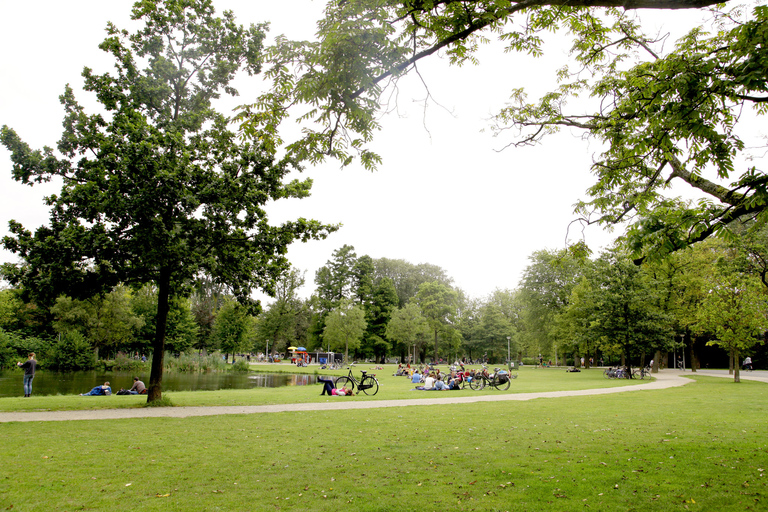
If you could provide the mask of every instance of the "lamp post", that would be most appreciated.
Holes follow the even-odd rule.
[[[266,359],[268,363],[269,361],[269,341],[270,340],[266,339]]]
[[[511,337],[509,336],[506,337],[508,344],[508,356],[507,360],[508,364],[511,360],[510,355],[510,343]]]

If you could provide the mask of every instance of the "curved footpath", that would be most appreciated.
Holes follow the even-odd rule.
[[[174,407],[127,409],[81,410],[65,411],[0,413],[0,423],[15,422],[93,420],[155,417],[183,418],[197,416],[208,416],[228,414],[249,414],[283,412],[340,410],[345,409],[361,409],[484,402],[495,401],[524,401],[533,399],[596,395],[649,390],[665,389],[684,385],[693,381],[682,376],[695,375],[726,377],[732,378],[726,370],[700,370],[695,374],[673,370],[664,370],[655,375],[656,380],[648,383],[629,386],[580,390],[496,395],[468,396],[443,396],[430,398],[395,400],[361,401],[347,402],[343,400],[309,403],[250,406]],[[741,379],[746,380],[755,380],[768,383],[768,371],[741,372]]]

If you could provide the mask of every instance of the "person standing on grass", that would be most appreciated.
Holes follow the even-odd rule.
[[[31,397],[32,387],[32,381],[34,377],[37,364],[37,362],[35,359],[35,353],[28,353],[28,360],[23,363],[18,361],[17,366],[24,369],[23,383],[24,393],[24,397]]]

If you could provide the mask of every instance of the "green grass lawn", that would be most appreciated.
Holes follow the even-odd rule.
[[[673,389],[595,396],[541,399],[523,402],[502,402],[341,411],[281,413],[211,417],[0,424],[2,438],[0,506],[4,510],[132,510],[220,510],[403,511],[462,510],[569,511],[573,510],[734,511],[765,510],[768,461],[768,386],[755,382],[733,383],[730,379],[697,376],[693,384]],[[565,386],[576,385],[569,377],[589,379],[585,373],[571,375],[550,373]],[[526,372],[513,384],[522,386]]]
[[[510,389],[503,392],[493,389],[474,391],[468,387],[462,391],[426,392],[413,390],[414,386],[407,378],[392,376],[397,366],[389,365],[380,370],[371,369],[372,365],[359,365],[353,369],[353,373],[359,380],[361,369],[375,374],[381,385],[376,396],[361,395],[342,399],[363,401],[405,399],[445,396],[449,393],[465,395],[492,395],[502,393],[521,393],[587,389],[641,384],[648,381],[630,380],[606,380],[601,369],[585,370],[579,373],[569,373],[561,369],[548,369],[526,368],[519,370],[520,376],[512,381]],[[323,387],[318,384],[305,386],[289,386],[278,388],[257,388],[246,390],[231,390],[163,393],[176,406],[270,405],[275,404],[325,402],[329,397],[319,395]],[[23,411],[44,411],[143,407],[146,403],[146,396],[91,396],[81,397],[76,395],[36,396],[30,398],[18,397],[0,398],[0,412]],[[347,375],[349,370],[321,371],[316,367],[298,368],[292,365],[258,365],[253,368],[267,372],[313,373],[319,372],[323,375]],[[342,397],[333,397],[334,401]]]

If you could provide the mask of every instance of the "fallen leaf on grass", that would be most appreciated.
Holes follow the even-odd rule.
[[[169,497],[170,495],[170,493],[166,494],[156,494],[156,497],[160,498],[165,497]]]

